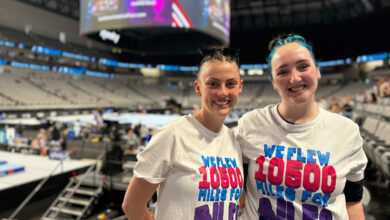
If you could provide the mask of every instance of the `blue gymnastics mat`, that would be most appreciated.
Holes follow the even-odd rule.
[[[12,174],[18,172],[24,171],[25,169],[25,167],[21,165],[13,164],[7,164],[9,163],[0,165],[0,177],[3,176]]]

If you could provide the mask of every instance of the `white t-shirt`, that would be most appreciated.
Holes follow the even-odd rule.
[[[244,213],[240,218],[244,220],[265,219],[328,219],[343,220],[348,219],[345,197],[343,191],[347,180],[355,182],[363,179],[367,160],[362,148],[362,139],[360,135],[358,126],[351,120],[337,114],[332,113],[320,108],[318,117],[309,123],[298,125],[289,123],[283,120],[277,112],[277,105],[271,105],[262,109],[254,110],[244,115],[239,121],[238,126],[240,143],[244,158],[249,160],[248,174],[246,178],[247,190]]]
[[[237,219],[238,213],[238,200],[243,190],[243,174],[241,152],[233,132],[224,125],[221,132],[215,133],[202,126],[192,115],[187,115],[165,126],[154,135],[146,149],[137,156],[138,161],[134,170],[134,175],[151,183],[160,184],[157,190],[158,195],[155,219],[168,219],[173,220],[192,219],[196,220],[205,219],[219,219],[230,220]]]

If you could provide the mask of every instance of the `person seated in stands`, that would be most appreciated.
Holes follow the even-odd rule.
[[[24,126],[21,122],[20,120],[17,126],[17,127],[16,131],[17,129],[17,134],[19,134],[21,138],[23,136],[24,128]]]
[[[61,128],[61,124],[60,123],[56,123],[50,128],[51,132],[51,138],[49,144],[50,148],[55,150],[60,149],[61,141],[62,141],[60,129]]]
[[[74,124],[73,129],[75,138],[78,138],[80,136],[81,130],[81,126],[80,119],[77,119]]]
[[[68,133],[69,133],[67,129],[66,128],[63,132],[63,137],[61,141],[61,150],[66,150],[67,146],[67,139]]]
[[[383,79],[379,80],[378,84],[380,83],[379,87],[378,85],[379,92],[379,96],[382,97],[390,97],[390,77],[386,78],[388,79]]]
[[[42,156],[46,156],[47,154],[47,141],[46,130],[43,128],[41,128],[37,136],[38,141],[40,149],[40,155]]]
[[[135,150],[140,144],[140,140],[136,134],[135,135],[134,130],[130,129],[129,129],[127,134],[122,138],[127,141],[124,147],[125,149],[124,148],[125,153],[127,152],[131,152]]]

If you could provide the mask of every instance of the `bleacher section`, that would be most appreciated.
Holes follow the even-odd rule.
[[[8,101],[12,100],[18,105],[30,105],[34,106],[39,105],[43,105],[62,104],[63,100],[55,96],[44,91],[38,87],[28,81],[26,78],[16,74],[2,74],[0,82],[0,92],[10,99]]]
[[[390,181],[390,112],[390,98],[383,98],[376,104],[366,104],[358,103],[356,106],[355,111],[364,121],[361,126],[361,133],[364,139],[363,147],[366,154],[368,158],[371,162],[371,167],[367,168],[376,170],[380,178],[377,180],[385,180],[386,182]]]
[[[333,96],[342,97],[349,96],[353,96],[359,93],[367,90],[371,88],[375,85],[375,82],[367,83],[366,83],[362,81],[358,81],[356,82],[352,82],[348,84],[341,87],[340,88],[340,89],[333,94],[332,94]]]
[[[183,107],[190,107],[201,104],[201,99],[195,93],[193,86],[189,83],[185,81],[179,86],[169,86],[169,82],[163,82],[149,85],[145,84],[140,84],[140,80],[134,80],[134,76],[118,75],[114,78],[106,78],[66,74],[55,72],[39,70],[33,70],[7,66],[2,66],[0,77],[0,108],[25,107],[40,107],[40,109],[98,107],[122,107],[138,109],[162,108],[166,106],[166,101],[173,98],[177,103],[181,103]],[[244,83],[244,87],[237,104],[235,108],[254,108],[280,102],[280,97],[269,82],[253,82],[249,81]],[[345,86],[320,84],[316,94],[316,98],[330,98],[334,96],[343,97],[348,95],[353,96],[360,92],[373,87],[374,83],[367,84],[359,81],[351,83]]]

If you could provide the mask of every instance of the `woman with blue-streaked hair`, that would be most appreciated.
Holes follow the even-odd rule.
[[[364,219],[362,202],[364,170],[367,160],[362,148],[362,139],[359,132],[359,127],[351,120],[318,107],[315,101],[315,92],[321,75],[311,46],[302,36],[289,34],[277,38],[270,43],[270,53],[267,60],[269,65],[268,71],[271,83],[282,99],[281,103],[254,110],[246,114],[240,119],[238,125],[239,135],[244,161],[248,160],[248,174],[245,180],[247,188],[245,202],[245,208],[241,218],[245,220],[262,219],[334,219],[338,220],[351,219]]]

